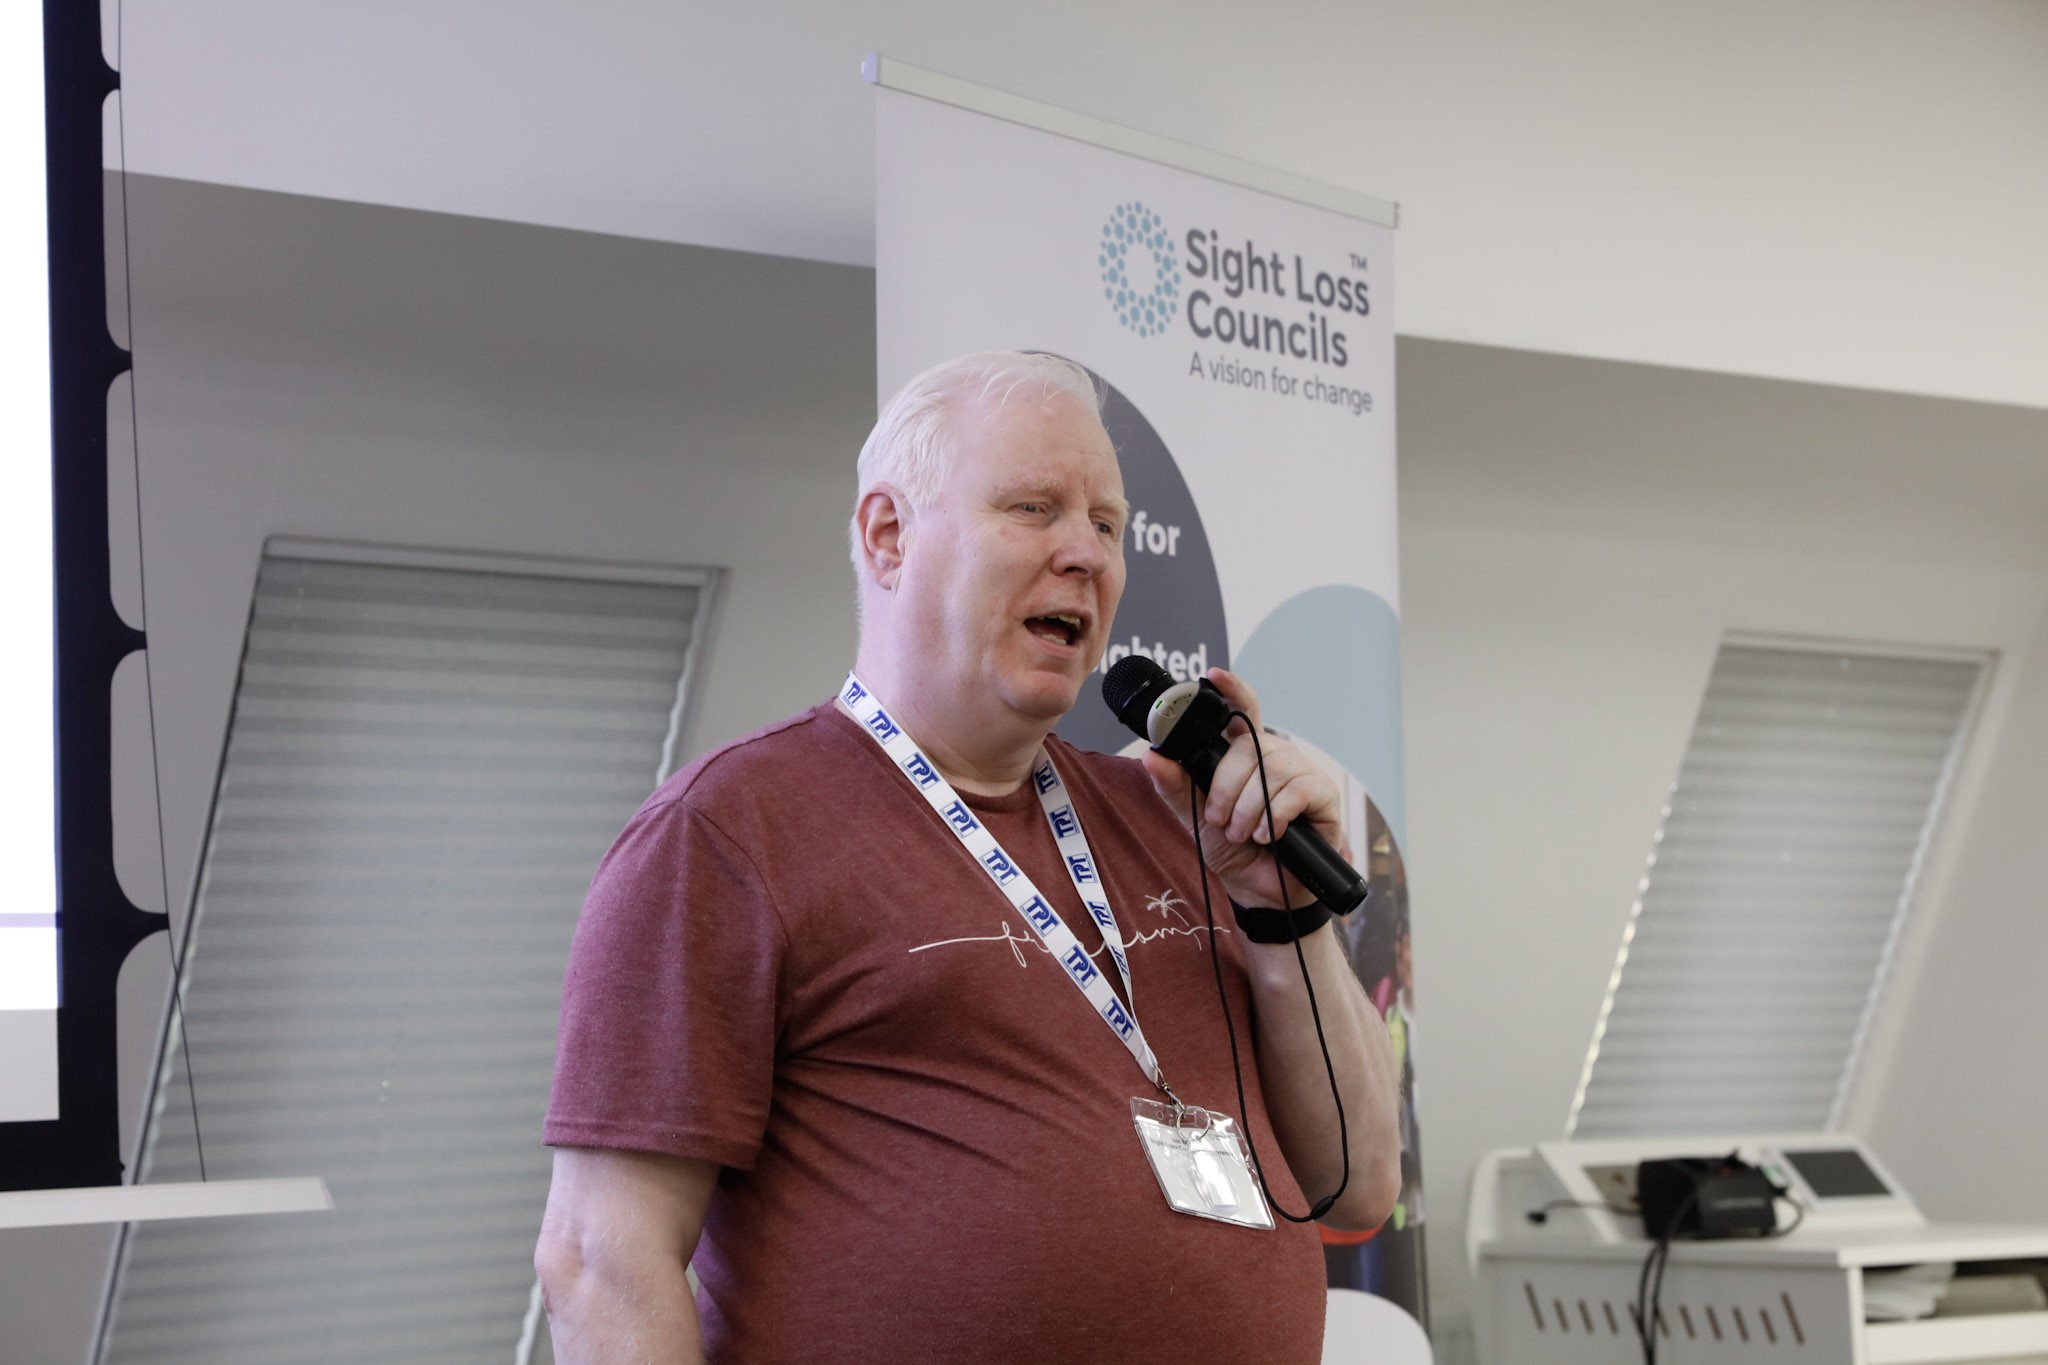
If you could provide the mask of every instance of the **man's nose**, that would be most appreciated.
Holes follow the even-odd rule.
[[[1098,578],[1107,571],[1117,547],[1097,530],[1091,517],[1062,523],[1056,555],[1056,567],[1060,572]]]

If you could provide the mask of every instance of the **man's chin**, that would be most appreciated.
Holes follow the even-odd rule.
[[[1086,676],[1078,678],[1060,674],[1040,673],[1016,682],[1008,689],[1012,708],[1027,716],[1051,724],[1057,723],[1077,704],[1086,681]]]

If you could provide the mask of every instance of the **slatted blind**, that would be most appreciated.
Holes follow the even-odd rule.
[[[165,1051],[140,1176],[149,1182],[198,1179],[188,1084],[195,1090],[209,1176],[324,1175],[335,1213],[134,1225],[125,1240],[101,1345],[103,1361],[270,1365],[304,1361],[507,1362],[521,1333],[550,1162],[540,1138],[568,940],[594,864],[656,779],[676,718],[705,576],[641,575],[634,581],[432,563],[383,564],[273,551],[262,563],[196,905],[183,993],[191,1075],[174,1031]]]
[[[1985,665],[1983,658],[1883,657],[1865,653],[1726,644],[1719,653],[1615,969],[1568,1130],[1575,1137],[1816,1131],[1832,1125]]]

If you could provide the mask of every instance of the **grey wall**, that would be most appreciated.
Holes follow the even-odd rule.
[[[2048,967],[2048,799],[2048,612],[2038,620],[2029,667],[2024,669],[1994,748],[1940,919],[1932,924],[1918,990],[1892,1012],[1891,1023],[1899,1036],[1882,1095],[1872,1103],[1868,1131],[1924,1204],[1957,1218],[1989,1222],[2048,1219],[2048,1181],[2041,1166],[2048,1149],[2048,1085],[2041,1079],[2048,1048],[2048,1015],[2041,1009],[2043,969]]]
[[[844,545],[854,459],[874,413],[872,272],[860,269],[136,177],[131,192],[142,525],[171,900],[182,909],[199,848],[261,544],[275,533],[528,554],[719,566],[729,574],[687,754],[830,696],[852,655],[851,582]],[[101,1230],[0,1234],[0,1357],[39,1364],[81,1359],[111,1237]],[[139,669],[124,669],[117,860],[132,898],[149,909],[161,906]],[[140,1096],[167,983],[161,937],[134,955],[123,977],[123,1089]],[[116,492],[112,518],[128,616],[136,620],[133,508]],[[128,488],[125,389],[114,401],[117,488]]]
[[[1996,650],[1996,682],[1922,880],[1916,921],[1954,956],[1955,985],[1915,989],[1919,960],[1909,944],[1881,1008],[1882,1023],[1911,1019],[1915,1044],[1944,1043],[1944,1108],[1919,1103],[1926,1062],[1892,1055],[1893,1030],[1880,1030],[1856,1084],[1853,1114],[1935,1215],[1955,1217],[2003,1203],[2004,1217],[2048,1219],[2048,1195],[2024,1151],[2042,1135],[2040,1086],[2017,1098],[2011,1079],[2048,1048],[2048,1017],[2027,1011],[2017,965],[1983,970],[2007,945],[2039,941],[2038,843],[2048,766],[2006,748],[2044,725],[2036,698],[2048,683],[2048,413],[1420,341],[1403,341],[1401,355],[1404,687],[1418,990],[1417,1028],[1437,1319],[1455,1323],[1470,1295],[1461,1242],[1467,1177],[1481,1151],[1560,1137],[1625,924],[1720,639],[1728,631]],[[1976,995],[1975,1017],[1998,1016],[2003,1026],[1964,1034],[1948,1023],[1950,991]],[[1991,1111],[2032,1117],[2019,1132],[1980,1132],[1977,1116]],[[1921,1144],[1952,1157],[1937,1180]]]
[[[1401,342],[1404,641],[1424,1134],[1438,1318],[1454,1327],[1468,1296],[1459,1254],[1464,1182],[1475,1154],[1559,1134],[1634,889],[1720,633],[1729,628],[1997,649],[1999,678],[1925,885],[1924,943],[1907,954],[1858,1100],[1880,1147],[1937,1212],[2048,1216],[2028,1140],[2048,1119],[2039,1090],[2015,1084],[2048,1040],[2015,949],[2042,943],[2040,823],[2048,766],[2048,413],[1411,340]],[[843,530],[854,455],[873,413],[872,278],[866,270],[140,177],[132,181],[143,525],[172,901],[181,906],[196,855],[258,554],[270,534],[726,567],[731,578],[689,751],[805,706],[834,686],[853,644]],[[101,1230],[0,1234],[0,1349],[10,1361],[81,1359],[110,1239]],[[138,903],[161,902],[138,686],[123,677],[120,865]],[[165,989],[161,939],[139,951],[124,981],[124,1083],[139,1094]],[[115,557],[132,617],[134,542],[124,530]],[[116,494],[113,525],[132,526],[132,507]],[[2009,1131],[1952,1115],[2010,1116]]]

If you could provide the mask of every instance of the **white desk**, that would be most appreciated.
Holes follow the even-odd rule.
[[[1934,1318],[1898,1323],[1864,1323],[1863,1275],[1867,1267],[1954,1261],[1963,1275],[1975,1264],[2020,1260],[2048,1262],[2048,1230],[1935,1226],[1905,1232],[1840,1234],[1821,1240],[1682,1242],[1673,1245],[1661,1295],[1659,1365],[1703,1365],[1707,1362],[1811,1362],[1815,1365],[1950,1365],[1976,1361],[2048,1362],[2048,1312]],[[1479,1249],[1480,1359],[1487,1365],[1624,1365],[1642,1359],[1633,1324],[1637,1278],[1646,1246],[1593,1244],[1566,1236],[1483,1244]]]
[[[1894,1195],[1889,1212],[1821,1212],[1784,1237],[1673,1242],[1663,1281],[1658,1317],[1659,1365],[1751,1364],[1820,1365],[2048,1365],[2048,1311],[1936,1316],[1905,1322],[1865,1322],[1865,1273],[1886,1267],[1954,1262],[1958,1279],[2025,1266],[2048,1284],[2048,1229],[1928,1224],[1888,1177]],[[1633,1365],[1643,1357],[1635,1323],[1639,1273],[1650,1247],[1638,1220],[1574,1207],[1554,1208],[1538,1226],[1525,1213],[1555,1199],[1579,1198],[1593,1191],[1583,1174],[1589,1154],[1596,1168],[1619,1157],[1618,1144],[1547,1145],[1533,1151],[1492,1153],[1474,1176],[1468,1253],[1476,1279],[1475,1325],[1481,1365]],[[1704,1145],[1673,1143],[1676,1150],[1729,1151],[1725,1138]]]

